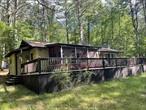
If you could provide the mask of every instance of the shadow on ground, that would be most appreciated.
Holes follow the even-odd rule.
[[[142,75],[141,75],[124,79],[109,81],[97,84],[83,85],[80,86],[75,88],[74,89],[56,93],[47,93],[39,95],[36,94],[31,91],[20,85],[7,87],[7,88],[9,92],[8,94],[6,93],[5,92],[2,85],[0,85],[0,110],[10,110],[8,109],[15,110],[45,110],[49,109],[51,110],[57,108],[61,110],[64,109],[83,110],[81,109],[105,110],[145,110],[146,108],[145,101],[146,103],[146,75],[144,74]]]

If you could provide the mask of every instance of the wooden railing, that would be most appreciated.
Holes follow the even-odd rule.
[[[57,71],[77,71],[86,70],[103,69],[110,68],[123,67],[136,65],[141,64],[146,64],[146,58],[113,58],[107,59],[109,58],[40,58],[27,62],[21,65],[21,69],[22,73],[39,73],[48,72],[46,73]]]

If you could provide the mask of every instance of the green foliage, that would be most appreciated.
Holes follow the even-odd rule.
[[[9,23],[6,18],[7,17],[1,18],[0,29],[1,43],[5,42],[6,50],[2,50],[4,46],[0,47],[0,51],[4,51],[7,53],[14,48],[18,46],[22,39],[27,40],[36,40],[52,42],[58,42],[67,43],[67,35],[68,35],[70,43],[78,44],[80,40],[78,20],[80,19],[83,26],[83,33],[85,42],[89,41],[91,45],[100,46],[106,43],[113,48],[123,51],[123,56],[127,56],[129,57],[133,56],[137,56],[137,53],[145,57],[146,55],[145,47],[146,48],[145,42],[146,32],[146,24],[144,20],[144,14],[143,10],[138,10],[138,25],[139,23],[138,31],[139,47],[136,47],[137,41],[131,17],[131,14],[129,6],[129,1],[125,0],[105,0],[105,3],[102,2],[102,0],[89,0],[87,1],[83,0],[79,0],[81,5],[79,10],[80,12],[79,19],[77,12],[77,5],[74,0],[67,1],[65,0],[59,0],[58,2],[54,2],[55,6],[52,6],[50,2],[46,2],[46,0],[39,2],[44,2],[48,5],[43,5],[34,1],[29,2],[25,1],[20,1],[16,6],[20,7],[16,12],[16,15],[14,14],[15,12],[12,11],[14,7],[13,4],[13,0],[9,8],[12,12],[10,15]],[[0,2],[6,9],[6,2]],[[6,16],[1,8],[0,10],[2,16]],[[138,4],[139,8],[142,8],[142,4]],[[27,5],[23,7],[23,3],[27,3]],[[15,22],[13,21],[15,17]],[[1,54],[4,52],[0,52]],[[7,12],[7,10],[4,11]],[[66,23],[67,20],[67,25]]]
[[[57,22],[56,22],[52,24],[51,24],[49,28],[48,29],[48,38],[49,42],[59,42],[66,43],[65,33],[65,29],[66,28],[62,27],[62,25]]]
[[[4,57],[4,55],[10,51],[15,48],[15,42],[11,42],[14,41],[15,41],[15,40],[12,33],[13,31],[14,30],[3,22],[0,22],[0,45],[1,43],[0,48],[0,62]]]
[[[81,72],[77,72],[75,76],[75,78],[73,78],[74,82],[74,85],[76,85],[80,84],[78,85],[83,84],[88,84],[92,82],[92,78],[94,74],[95,76],[95,72],[91,71],[85,71],[83,72],[82,70]],[[74,77],[74,74],[73,75]]]
[[[59,91],[65,89],[67,89],[71,87],[71,82],[70,73],[68,72],[64,72],[64,68],[57,70],[56,69],[53,73],[52,72],[50,77],[49,77],[51,80],[54,86],[53,89],[54,87],[54,91]]]
[[[21,41],[22,39],[26,40],[24,39],[31,40],[32,40],[32,37],[34,37],[33,34],[33,28],[29,23],[25,22],[22,22],[20,21],[16,23],[16,27],[17,33],[16,33],[18,37],[19,41]]]
[[[33,92],[30,91],[23,86],[17,85],[19,86],[8,86],[9,96],[6,96],[2,85],[0,85],[0,110],[35,110],[63,110],[67,109],[68,110],[75,110],[73,109],[82,110],[133,110],[145,110],[146,108],[146,103],[145,105],[146,99],[146,74],[144,73],[145,74],[141,75],[124,79],[109,81],[103,83],[80,86],[77,87],[70,90],[65,91],[56,93],[47,93],[38,95]]]
[[[83,76],[84,82],[88,84],[91,83],[93,75],[95,75],[95,72],[91,71],[85,71],[84,73],[83,71]]]

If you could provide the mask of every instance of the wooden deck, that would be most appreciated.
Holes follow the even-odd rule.
[[[142,64],[146,64],[146,58],[112,58],[109,59],[105,58],[38,58],[40,59],[35,59],[29,62],[27,62],[21,65],[21,73],[24,74],[43,74],[52,73],[57,71],[58,72],[70,72],[79,71],[96,70],[105,69],[114,68],[118,68],[132,66]]]

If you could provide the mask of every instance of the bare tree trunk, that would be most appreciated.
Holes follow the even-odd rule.
[[[16,37],[16,32],[17,34],[16,30],[17,32],[16,27],[16,21],[17,11],[18,1],[16,0],[14,0],[14,7],[13,14],[14,12],[13,18],[13,22],[12,23],[14,31],[13,32],[13,39],[18,41],[20,39]]]
[[[10,15],[9,11],[10,5],[10,0],[7,0],[6,3],[6,11],[7,13],[6,18],[6,22],[9,26],[10,22]]]
[[[118,18],[119,24],[118,23],[119,26],[119,38],[121,35],[121,12],[119,8],[119,20]]]
[[[88,34],[88,46],[90,43],[90,22],[88,18],[87,28]]]
[[[111,45],[113,45],[113,41],[114,33],[114,27],[113,14],[113,7],[111,10]]]
[[[83,23],[81,21],[79,27],[80,25],[80,40],[81,44],[85,44],[84,35]]]
[[[146,0],[141,0],[141,3],[143,7],[144,17],[145,25],[146,27]]]
[[[75,0],[75,4],[77,12],[78,25],[79,29],[80,43],[82,44],[86,43],[84,41],[84,32],[82,31],[84,31],[83,27],[83,23],[81,21],[81,0]]]
[[[38,6],[40,9],[39,5],[41,5],[43,9],[42,10],[42,14],[43,18],[41,22],[43,22],[39,24],[41,24],[41,31],[42,35],[41,40],[46,41],[48,40],[51,41],[51,38],[47,38],[46,30],[47,31],[49,27],[49,25],[51,25],[54,19],[55,11],[55,6],[51,6],[48,4],[50,3],[45,0],[36,0],[38,4]],[[41,13],[41,11],[39,8],[39,13]]]
[[[65,19],[66,24],[65,22],[66,28],[66,40],[69,45],[69,37],[68,24],[68,19],[66,11],[65,14],[66,12],[65,17],[66,21]]]
[[[68,17],[67,4],[67,0],[65,0],[65,19],[66,31],[66,40],[69,45],[69,36],[68,23]]]
[[[138,53],[138,56],[140,56],[140,46],[139,42],[140,44],[139,40],[140,42],[139,36],[138,25],[139,27],[138,20],[138,14],[137,16],[138,12],[138,4],[134,4],[134,7],[133,5],[131,1],[131,0],[130,1],[130,7],[132,22],[133,26],[135,35],[135,46]]]
[[[142,5],[143,12],[144,16],[145,27],[144,28],[144,34],[146,37],[146,0],[140,0],[140,1]]]
[[[46,41],[46,37],[45,26],[45,8],[46,7],[42,6],[42,14],[41,27],[41,31],[42,37],[41,35],[42,40],[41,38],[42,41]],[[45,3],[45,1],[43,0],[41,0],[44,5]]]

